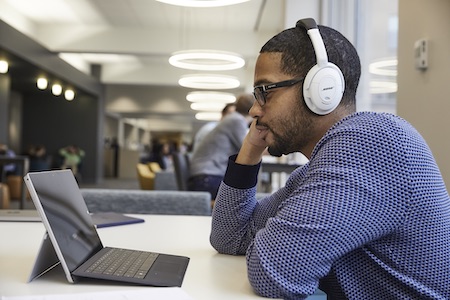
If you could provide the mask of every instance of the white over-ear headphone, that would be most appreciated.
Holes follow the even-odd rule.
[[[316,56],[317,63],[309,70],[305,78],[303,86],[303,95],[306,104],[311,111],[319,115],[325,115],[333,111],[340,104],[345,87],[345,81],[341,71],[335,64],[328,62],[328,58],[326,49],[316,23],[314,19],[309,18],[300,20],[297,22],[296,27],[300,27],[306,29],[309,36],[312,42]]]

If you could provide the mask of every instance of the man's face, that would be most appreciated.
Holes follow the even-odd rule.
[[[300,92],[302,83],[286,87],[277,88],[267,91],[266,98],[266,102],[263,107],[255,100],[249,114],[257,120],[258,129],[267,130],[267,134],[265,140],[268,145],[268,152],[274,156],[280,156],[284,154],[301,151],[312,141],[313,129],[312,113],[305,111],[305,106],[299,101],[303,101],[302,96]],[[264,85],[292,79],[293,77],[283,73],[280,68],[281,58],[281,53],[261,53],[258,58],[255,69],[254,86]]]

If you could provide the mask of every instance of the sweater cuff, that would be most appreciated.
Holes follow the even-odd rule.
[[[237,153],[236,155],[229,156],[228,165],[224,178],[224,183],[231,187],[241,189],[246,189],[255,187],[257,185],[258,175],[261,164],[253,165],[247,165],[237,164],[235,161],[237,157]]]

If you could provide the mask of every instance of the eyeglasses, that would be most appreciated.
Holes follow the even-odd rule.
[[[262,85],[254,87],[254,91],[253,94],[256,100],[260,106],[264,106],[266,103],[266,97],[268,93],[268,90],[275,89],[275,88],[288,87],[298,83],[304,80],[304,78],[296,78],[298,79],[293,79],[265,85]]]

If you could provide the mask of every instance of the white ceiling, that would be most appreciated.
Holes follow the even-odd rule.
[[[56,53],[63,53],[81,70],[89,74],[91,63],[102,65],[101,81],[106,84],[119,84],[169,86],[178,86],[178,79],[183,75],[195,72],[172,67],[167,61],[174,51],[193,49],[209,49],[236,52],[245,58],[246,64],[241,70],[214,72],[220,74],[236,76],[240,79],[242,88],[247,89],[252,85],[255,59],[262,44],[275,34],[284,28],[284,0],[253,0],[240,4],[214,8],[190,8],[174,6],[151,0],[0,0],[0,18]]]

